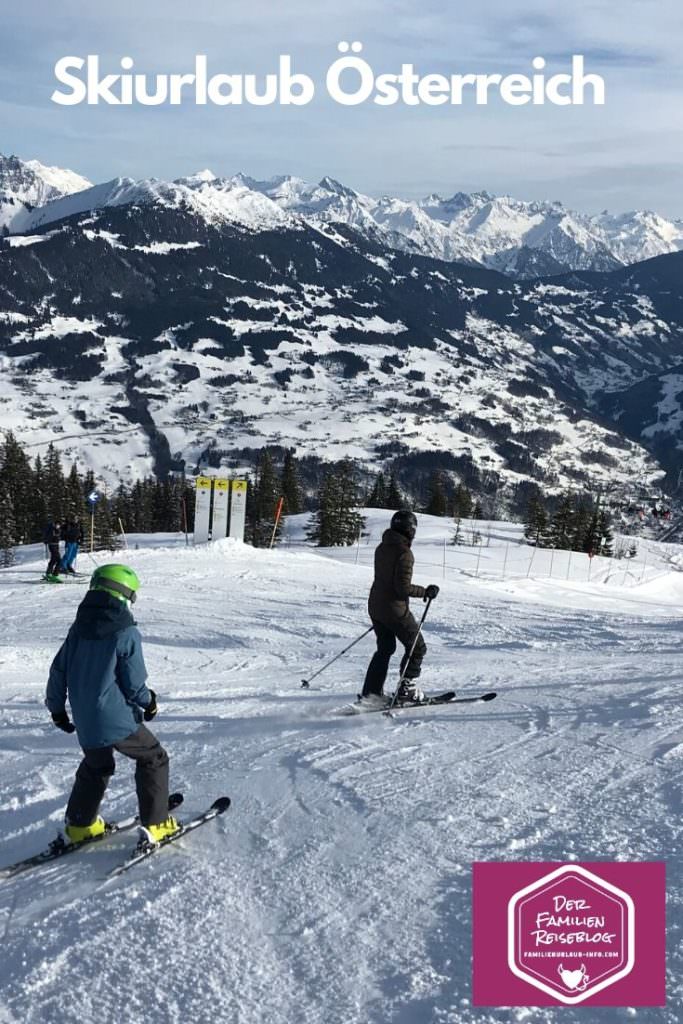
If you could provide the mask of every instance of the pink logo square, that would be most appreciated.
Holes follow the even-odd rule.
[[[546,1006],[550,1005],[657,1006],[665,1005],[665,864],[657,862],[627,863],[474,863],[473,868],[473,1004],[479,1006]]]

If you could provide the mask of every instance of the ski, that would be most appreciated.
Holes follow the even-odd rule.
[[[97,843],[115,834],[131,830],[140,824],[139,814],[116,822],[106,823],[104,832],[99,835],[77,842],[69,842],[61,833],[40,853],[24,859],[4,868],[0,868],[0,879],[8,879],[61,857]],[[169,811],[173,810],[183,802],[183,794],[175,793],[169,796]]]
[[[469,697],[457,697],[454,692],[452,694],[446,693],[430,698],[426,698],[424,701],[413,703],[396,704],[391,708],[384,709],[384,714],[389,717],[393,717],[396,712],[411,710],[415,708],[419,708],[446,704],[448,705],[483,702],[489,702],[497,697],[497,692],[489,692]]]
[[[400,711],[408,711],[437,706],[492,701],[497,695],[494,691],[469,697],[457,697],[455,691],[448,691],[427,698],[419,702],[395,703],[392,708],[389,704],[383,707],[365,707],[360,700],[340,710],[340,714],[349,715],[381,712],[386,715],[391,716]]]
[[[59,579],[49,580],[44,577],[34,580],[22,580],[17,582],[24,584],[29,585],[43,584],[48,586],[75,585],[82,585],[89,584],[90,578],[86,576],[78,577],[60,577]]]
[[[107,875],[108,879],[119,876],[133,867],[152,856],[164,847],[173,843],[182,838],[190,832],[202,826],[227,811],[231,804],[230,798],[226,797],[216,799],[209,809],[193,818],[181,823],[178,831],[155,843],[146,839],[143,832],[140,842],[131,856],[122,864],[111,870]]]

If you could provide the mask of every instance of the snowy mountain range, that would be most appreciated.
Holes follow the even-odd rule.
[[[0,226],[13,233],[25,233],[73,213],[129,201],[134,194],[140,197],[162,194],[171,201],[186,202],[216,219],[246,224],[279,226],[301,219],[313,224],[343,223],[392,247],[444,260],[479,264],[523,279],[574,269],[608,270],[683,249],[683,222],[668,220],[649,210],[616,215],[605,212],[593,216],[568,210],[560,202],[526,202],[482,191],[469,194],[459,192],[447,199],[434,194],[415,201],[393,197],[371,198],[328,177],[313,185],[293,176],[279,176],[262,182],[242,174],[221,179],[208,170],[174,181],[118,179],[95,186],[72,172],[0,156],[0,215]],[[53,202],[73,193],[82,193],[77,199]]]
[[[8,159],[0,183],[9,234],[0,243],[0,363],[3,375],[0,422],[38,449],[51,440],[110,477],[248,459],[250,451],[268,442],[327,459],[351,455],[373,467],[390,459],[409,477],[441,465],[479,489],[537,484],[547,488],[645,485],[680,466],[680,396],[669,379],[683,363],[683,258],[680,226],[649,214],[581,219],[555,204],[527,204],[481,194],[412,202],[370,199],[327,178],[314,187],[289,177],[261,183],[241,176],[220,180],[208,171],[176,181],[117,179],[97,186],[51,171],[44,174]],[[36,205],[40,186],[69,193]],[[524,260],[533,280],[510,277],[510,259],[518,270]],[[667,253],[627,267],[623,263],[652,253]],[[507,275],[481,265],[485,262],[505,264]],[[551,260],[552,276],[537,276]]]

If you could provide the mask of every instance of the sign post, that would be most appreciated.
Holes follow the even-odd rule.
[[[244,539],[246,515],[247,480],[232,480],[231,485],[230,519],[229,528],[229,537],[240,540]]]
[[[196,491],[194,532],[194,544],[200,544],[219,540],[227,536],[240,540],[244,539],[246,512],[247,481],[205,476],[198,476],[195,483]]]
[[[215,478],[213,482],[213,510],[211,526],[211,536],[212,542],[226,537],[228,529],[229,495],[230,485],[229,480],[220,478]]]
[[[209,537],[212,485],[212,478],[199,475],[196,480],[196,497],[195,506],[194,539],[195,544],[208,542]]]
[[[276,534],[281,516],[284,501],[284,497],[280,497],[277,507],[275,521],[269,546],[272,550],[275,540]],[[360,545],[360,534],[359,532],[358,543]]]
[[[94,518],[96,506],[101,497],[95,489],[88,496],[87,500],[90,506],[91,514],[90,545],[90,553],[94,552]]]

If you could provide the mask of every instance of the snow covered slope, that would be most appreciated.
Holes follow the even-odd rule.
[[[171,209],[180,209],[214,224],[229,223],[256,230],[286,226],[295,226],[295,221],[268,198],[247,188],[225,181],[207,180],[207,171],[190,178],[170,183],[153,179],[138,181],[128,178],[119,178],[87,188],[72,195],[63,195],[35,209],[16,216],[10,225],[14,234],[30,234],[45,226],[79,214],[96,211],[109,207],[155,203]]]
[[[683,449],[683,365],[678,365],[653,376],[649,376],[626,390],[619,392],[607,392],[601,399],[602,408],[609,417],[627,426],[631,437],[641,440],[658,456],[662,465],[670,467],[677,473]]]
[[[372,647],[368,639],[324,674],[309,693],[299,687],[302,678],[365,629],[369,569],[308,551],[256,551],[228,541],[208,550],[187,550],[169,537],[125,555],[144,580],[136,611],[161,709],[153,727],[171,754],[172,785],[185,791],[187,813],[226,791],[234,800],[227,816],[120,880],[103,888],[102,874],[126,857],[134,838],[126,836],[0,886],[2,1024],[78,1024],[87,1017],[124,1024],[292,1024],[388,1024],[585,1023],[586,1010],[487,1010],[470,1006],[470,867],[472,860],[665,859],[668,863],[669,979],[667,1008],[599,1012],[596,1021],[677,1024],[682,1009],[680,811],[681,764],[679,615],[683,575],[672,571],[641,588],[582,584],[566,601],[563,587],[538,577],[534,600],[510,581],[505,592],[457,574],[444,582],[429,564],[445,524],[421,517],[415,579],[443,585],[427,626],[428,659],[423,682],[431,690],[454,686],[463,694],[498,689],[499,699],[489,706],[426,711],[391,722],[380,715],[349,719],[333,714],[358,691]],[[33,586],[41,562],[26,561],[0,573],[0,609],[6,625],[1,654],[0,865],[41,848],[59,826],[78,757],[76,741],[51,727],[42,703],[46,672],[84,588]],[[130,813],[135,805],[131,767],[120,762],[104,805],[111,817]],[[375,513],[368,524],[377,534],[388,513]]]

